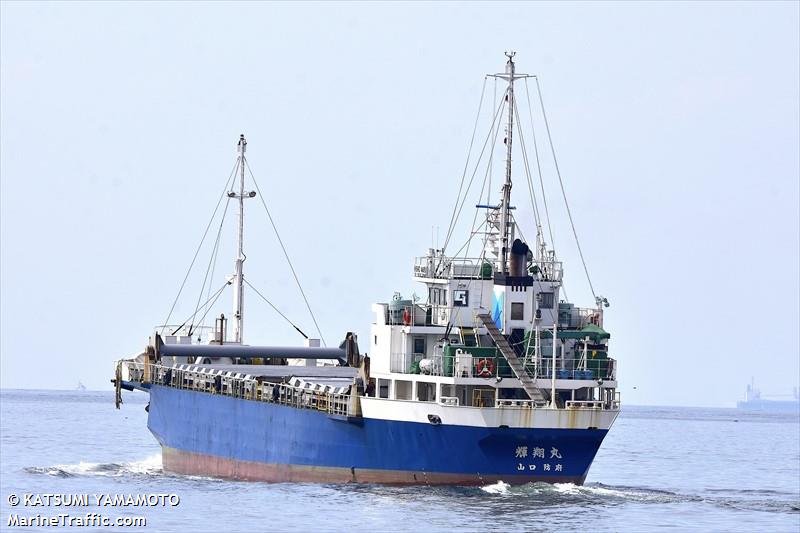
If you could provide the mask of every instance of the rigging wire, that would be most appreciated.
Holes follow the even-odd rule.
[[[221,288],[214,293],[213,300],[209,304],[210,299],[203,303],[200,307],[200,309],[207,308],[201,320],[204,319],[208,312],[219,297],[224,289],[232,282],[226,281]],[[182,324],[178,326],[172,331],[171,335],[173,335],[183,328],[187,322],[194,319],[198,311],[195,312],[184,320]]]
[[[488,136],[478,159],[469,184],[459,207],[457,218],[460,214],[465,204],[468,194],[484,153],[486,146],[486,142],[491,138],[490,153],[486,171],[483,178],[481,191],[478,196],[479,200],[483,197],[483,192],[491,182],[491,174],[493,153],[501,128],[497,118],[501,116],[506,104],[506,98],[503,98],[497,112],[493,118]],[[488,219],[483,222],[476,228],[478,210],[476,209],[473,219],[470,235],[464,245],[452,256],[456,259],[461,250],[465,250],[464,257],[466,259],[468,255],[470,245],[478,230],[486,224],[488,225]],[[457,309],[453,306],[449,306],[455,311],[455,316],[451,316],[448,322],[448,329],[452,328],[453,320],[458,318],[461,308]],[[480,257],[485,257],[485,241],[483,250]],[[471,278],[467,283],[467,289],[471,286]],[[487,201],[490,195],[490,190],[487,193]],[[487,227],[487,235],[490,230]]]
[[[231,283],[227,281],[214,295],[213,300],[207,305],[207,308],[205,303],[202,307],[206,307],[206,309],[203,315],[200,320],[200,322],[204,322],[205,318],[221,295],[226,286],[227,286]]]
[[[541,162],[538,150],[538,146],[532,112],[532,107],[530,102],[529,89],[527,78],[525,80],[526,98],[528,106],[528,111],[530,122],[536,164],[540,187],[542,194],[542,199],[545,212],[545,216],[548,234],[550,238],[550,243],[552,251],[556,249],[556,245],[553,234],[551,221],[549,215],[549,210],[547,205],[544,184],[544,180],[541,168]],[[561,290],[563,291],[564,299],[568,301],[569,299],[563,279],[561,282]]]
[[[470,190],[487,145],[491,137],[491,131],[485,141],[476,163],[466,190],[458,208],[456,215],[450,228],[444,244],[442,247],[442,258],[455,228],[455,224],[460,216],[466,201],[469,190]],[[495,115],[493,122],[500,116],[505,106],[505,99],[503,99]],[[495,140],[500,130],[499,125],[495,133]]]
[[[452,225],[453,227],[456,214],[456,210],[463,188],[466,175],[468,169],[476,132],[482,108],[486,85],[488,76],[485,76],[484,79],[481,92],[478,109],[468,149],[467,158],[465,162],[465,166],[462,172],[462,176],[460,184],[448,229],[448,234],[443,249],[445,248],[450,236]]]
[[[543,285],[543,281],[540,279],[534,279],[534,283],[536,283],[538,287],[539,292],[544,291]],[[569,301],[564,284],[562,279],[560,286],[564,296],[564,300]],[[521,238],[522,238],[523,242],[527,242],[527,240],[524,236],[520,226],[516,226]],[[534,328],[533,326],[534,316],[532,315],[530,323],[531,325],[530,329],[533,330]],[[528,349],[530,345],[530,342],[528,342]]]
[[[487,194],[486,199],[486,205],[491,205],[491,194],[492,172],[492,168],[494,157],[494,143],[489,155],[488,182],[488,187],[486,190]],[[497,86],[498,78],[494,76],[493,106],[493,110],[497,105]],[[493,120],[490,129],[490,135],[495,125]]]
[[[483,196],[484,190],[487,190],[487,206],[490,194],[492,154],[495,145],[500,131],[500,127],[494,128],[495,123],[493,120],[489,134],[494,133],[491,143],[492,147],[482,183],[481,189],[478,195],[479,202]],[[480,212],[476,209],[473,218],[470,234],[466,241],[453,255],[455,259],[463,249],[465,261],[469,254],[469,250],[472,241],[484,225],[487,225],[486,235],[490,231],[488,227],[488,218],[485,218],[483,222],[476,228],[478,213]],[[451,304],[450,309],[455,311],[455,317],[451,314],[446,331],[448,335],[460,313],[461,308],[456,309]],[[484,242],[484,247],[481,252],[479,264],[482,266],[486,251]],[[466,289],[471,288],[472,278],[466,283]],[[482,295],[483,285],[481,285],[481,299]],[[466,202],[466,194],[464,200]]]
[[[542,196],[543,204],[547,226],[548,234],[550,237],[550,242],[552,250],[556,247],[553,235],[551,222],[545,193],[543,175],[542,175],[540,158],[538,150],[538,146],[532,113],[532,108],[530,101],[529,91],[527,78],[525,78],[526,97],[527,101],[532,134],[532,139],[534,147],[534,153]]]
[[[448,229],[445,241],[442,247],[442,251],[445,250],[452,236],[454,230],[472,183],[473,182],[479,166],[484,154],[492,133],[490,130],[484,142],[480,153],[476,162],[469,182],[463,198],[457,197],[454,207],[454,216],[451,217],[451,223]],[[505,106],[505,99],[502,100],[500,107],[499,105],[492,120],[492,125],[497,120]]]
[[[211,273],[209,279],[213,281],[216,267],[216,265],[219,255],[219,246],[218,243],[213,252],[213,259]],[[207,300],[210,297],[212,287],[211,283],[209,282],[206,296]],[[201,329],[205,326],[205,322],[201,321],[199,328]]]
[[[488,218],[485,218],[481,224],[476,227],[479,210],[477,208],[474,215],[470,233],[465,243],[453,254],[453,258],[457,258],[460,252],[464,249],[464,261],[468,258],[470,245],[472,241],[485,224],[488,226]],[[449,336],[449,331],[458,317],[462,308],[456,309],[454,305],[450,305],[450,309],[455,311],[455,316],[451,315],[448,321],[447,331]],[[482,198],[484,190],[486,189],[489,178],[489,167],[484,175],[481,191],[478,196],[479,200]],[[481,269],[483,264],[483,259],[485,256],[485,243],[484,248],[481,253],[479,264]],[[472,281],[472,277],[467,281],[466,288],[469,291]],[[493,143],[496,141],[496,135]],[[487,227],[487,235],[489,230]],[[481,284],[481,291],[483,287]]]
[[[484,218],[484,221],[476,228],[477,219],[479,211],[477,208],[474,214],[470,233],[465,243],[453,254],[454,258],[457,258],[460,252],[464,249],[464,259],[467,259],[472,241],[485,224],[488,226],[488,218]],[[487,190],[487,206],[490,194],[491,172],[491,151],[490,158],[487,164],[487,169],[484,175],[481,190],[478,195],[479,202],[482,199],[484,190]],[[456,309],[452,305],[450,310],[455,309],[455,317],[451,314],[446,331],[448,335],[460,313],[461,308]],[[485,256],[485,240],[484,247],[481,252],[479,259],[479,263],[482,267]],[[498,134],[495,133],[492,143],[492,148],[495,145]],[[472,280],[471,278],[467,283],[466,289],[470,289]],[[481,300],[483,296],[483,285],[481,285]],[[493,123],[490,132],[494,130],[494,121]],[[486,235],[490,230],[487,227]],[[499,128],[495,132],[499,132]]]
[[[517,109],[515,109],[515,114],[520,125],[519,130],[519,135],[523,152],[523,157],[529,191],[537,225],[537,235],[541,235],[541,220],[536,202],[536,198],[528,161],[526,145],[524,140],[523,129],[521,125],[521,121]],[[568,300],[567,292],[563,280],[561,282],[561,287],[565,300]],[[555,244],[552,240],[552,232],[550,231],[552,249],[555,249]],[[548,231],[551,228],[548,217]],[[533,124],[531,121],[531,128],[533,131]],[[521,236],[522,232],[517,226]]]
[[[326,342],[304,291],[282,240],[279,234],[278,230],[264,199],[264,196],[261,191],[246,158],[243,157],[244,163],[256,188],[260,200],[264,208],[280,245],[303,299],[322,342],[324,346],[327,346]]]
[[[232,170],[229,177],[226,182],[222,193],[217,203],[210,219],[207,225],[202,238],[199,244],[175,298],[160,333],[163,334],[167,326],[178,301],[180,297],[200,251],[218,210],[223,198],[225,197],[228,186],[234,176],[239,164],[238,158],[237,161]]]
[[[539,81],[537,76],[536,81],[536,85],[545,126],[556,171],[571,227],[587,279],[592,295],[596,299],[597,299],[582,250],[580,244],[569,205],[567,199],[563,182],[560,172],[552,139],[550,130],[546,115],[541,91]]]
[[[206,297],[210,294],[211,286],[210,282],[213,278],[212,264],[215,264],[218,250],[220,244],[222,231],[227,211],[230,205],[230,196],[229,196],[222,214],[214,245],[205,274],[203,279],[203,283],[199,292],[195,310],[197,314],[203,293],[206,289],[206,285],[208,284],[208,293]],[[194,321],[191,322],[189,330],[189,336],[192,332],[194,327]],[[211,272],[211,277],[208,276]]]
[[[453,255],[455,259],[461,251],[465,249],[464,255],[464,259],[466,259],[468,254],[469,246],[476,233],[489,221],[485,219],[476,229],[473,221],[473,230],[464,245]],[[455,307],[453,299],[451,297],[451,304],[449,307],[451,311],[451,314],[448,320],[447,330],[447,336],[449,336],[449,332],[455,324],[463,307]],[[465,289],[470,290],[473,278],[471,278],[467,281]],[[482,268],[483,262],[480,260],[478,269]],[[481,284],[481,291],[483,288],[483,284]],[[482,298],[482,292],[481,294],[481,300]]]
[[[466,248],[467,251],[471,242],[477,233],[488,223],[485,219],[476,229],[474,226],[470,236],[460,248],[453,254],[453,258],[457,258],[459,253]],[[465,252],[465,260],[468,252]]]
[[[479,202],[482,197],[484,190],[487,190],[487,201],[490,194],[487,189],[491,187],[491,158],[487,167],[487,171],[485,172],[481,190],[478,196]],[[494,130],[494,136],[491,142],[492,147],[494,147],[499,135],[500,127]],[[476,224],[479,211],[476,209],[473,219],[472,226],[473,233],[475,230],[475,224]],[[468,252],[468,247],[465,253],[465,258]],[[463,203],[462,201],[462,209],[466,198],[466,196]],[[453,255],[457,256],[458,252]]]
[[[259,296],[277,313],[285,320],[306,339],[310,338],[295,324],[273,304],[259,291],[246,279],[244,279],[244,283],[247,285]]]
[[[537,235],[541,229],[541,221],[531,176],[526,146],[525,144],[523,130],[516,106],[514,112],[520,127],[518,128],[523,157],[524,165],[531,204],[533,210],[534,218],[537,228]]]

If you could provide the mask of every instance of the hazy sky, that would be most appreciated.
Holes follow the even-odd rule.
[[[114,359],[141,352],[153,327],[164,320],[233,163],[239,133],[248,135],[248,157],[329,344],[354,329],[367,345],[372,303],[425,290],[411,281],[413,257],[425,254],[437,225],[444,236],[463,167],[485,73],[503,70],[505,49],[516,49],[518,70],[540,76],[559,162],[595,288],[612,302],[606,315],[624,403],[732,405],[752,375],[765,392],[788,393],[798,383],[800,142],[800,48],[798,3],[395,3],[15,3],[0,3],[0,174],[2,178],[2,269],[0,386],[22,388],[108,388]],[[258,200],[248,202],[246,277],[308,333],[314,330]],[[579,305],[592,303],[552,173],[544,174],[569,295]],[[244,333],[252,344],[298,344],[303,339],[250,291]],[[201,279],[193,276],[173,321],[193,311]],[[231,245],[221,249],[214,285],[233,270]],[[521,224],[530,229],[530,211],[520,207]],[[230,223],[223,234],[232,243],[236,232]],[[524,184],[513,190],[526,206]],[[219,311],[230,313],[230,294]]]

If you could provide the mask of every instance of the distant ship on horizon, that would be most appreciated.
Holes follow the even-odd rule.
[[[793,387],[792,399],[777,399],[784,398],[789,395],[780,396],[776,395],[771,398],[762,397],[760,389],[756,388],[753,380],[751,377],[751,383],[747,385],[745,397],[745,401],[737,401],[737,408],[752,411],[776,412],[787,413],[796,413],[800,414],[800,397],[797,386]]]

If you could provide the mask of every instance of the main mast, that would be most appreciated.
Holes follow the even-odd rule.
[[[515,66],[513,59],[515,52],[505,52],[508,59],[506,66],[506,74],[509,84],[507,92],[508,112],[506,144],[506,165],[505,182],[502,189],[501,216],[501,272],[505,274],[508,273],[508,269],[509,231],[510,219],[509,215],[510,205],[510,196],[512,185],[511,169],[514,105],[514,90]]]
[[[245,174],[245,155],[247,142],[243,134],[240,137],[237,150],[239,154],[239,159],[238,164],[240,181],[238,193],[233,191],[229,192],[228,197],[239,199],[238,238],[237,255],[235,261],[233,311],[233,342],[238,343],[243,342],[243,264],[245,257],[243,250],[244,206],[244,198],[253,198],[256,194],[255,191],[245,192],[244,186]]]

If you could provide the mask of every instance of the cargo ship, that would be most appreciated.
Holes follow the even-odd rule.
[[[267,300],[244,276],[244,202],[261,195],[253,174],[256,191],[246,190],[246,138],[238,139],[236,163],[221,200],[238,205],[237,248],[233,273],[215,293],[203,282],[206,300],[184,323],[157,326],[142,354],[114,362],[117,408],[125,390],[149,393],[147,427],[161,446],[163,469],[176,473],[273,482],[296,482],[477,485],[494,483],[565,482],[582,484],[604,438],[620,412],[616,362],[608,353],[610,335],[602,326],[607,299],[595,295],[585,261],[584,268],[594,302],[585,309],[567,301],[563,283],[563,267],[554,249],[546,200],[532,185],[543,176],[532,172],[518,105],[523,87],[535,136],[529,85],[534,86],[551,149],[552,142],[537,77],[517,72],[512,51],[502,73],[486,75],[478,113],[480,118],[488,79],[500,85],[483,149],[475,157],[472,179],[464,172],[444,244],[413,260],[413,280],[423,285],[427,299],[403,298],[399,293],[371,307],[374,314],[368,350],[360,351],[356,334],[348,332],[337,348],[311,337],[289,321],[305,339],[299,346],[257,346],[244,343],[244,287]],[[512,148],[518,136],[523,160],[531,211],[524,221],[535,233],[535,242],[526,242],[512,204]],[[451,252],[456,225],[479,170],[486,168],[467,244]],[[232,315],[214,314],[213,325],[204,322],[226,287],[234,294]],[[494,151],[502,152],[503,180],[498,198],[491,198],[491,171]],[[279,242],[307,306],[308,301],[279,236]],[[538,169],[540,156],[534,135],[531,139]],[[571,229],[583,262],[574,224]],[[564,194],[570,224],[574,221]],[[474,240],[479,251],[468,254]]]
[[[745,399],[737,402],[737,408],[741,410],[762,412],[769,413],[788,413],[800,414],[800,395],[798,392],[798,387],[794,387],[791,395],[780,396],[778,395],[770,396],[762,395],[760,389],[756,387],[753,379],[751,377],[751,383],[747,385]]]

